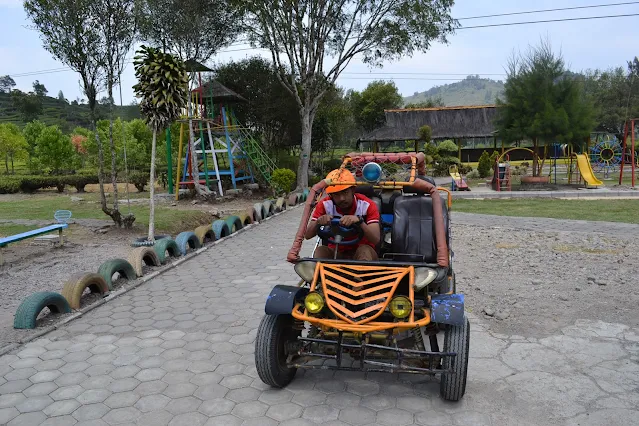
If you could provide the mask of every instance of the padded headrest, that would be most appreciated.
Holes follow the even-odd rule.
[[[404,186],[403,191],[404,194],[417,194],[422,195],[425,193],[422,191],[418,191],[412,186]],[[416,179],[420,179],[428,182],[435,186],[437,186],[433,178],[428,176],[421,175],[417,175]]]
[[[373,185],[356,185],[354,191],[356,193],[362,194],[363,195],[369,198],[372,198],[376,196]]]

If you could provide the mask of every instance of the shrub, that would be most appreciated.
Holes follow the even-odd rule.
[[[432,130],[430,126],[426,125],[422,126],[418,129],[418,139],[427,143],[431,142],[432,136]]]
[[[483,151],[479,159],[478,165],[477,169],[479,174],[482,178],[489,176],[492,166],[491,159],[490,161],[490,156],[487,151]]]
[[[0,194],[9,194],[18,193],[20,190],[20,186],[21,178],[18,176],[0,176]]]
[[[84,192],[84,186],[88,184],[98,183],[98,178],[96,174],[87,174],[59,175],[30,175],[4,176],[0,177],[0,193],[15,193],[19,192],[28,193],[33,193],[40,189],[50,188],[55,187],[58,192],[62,193],[67,185],[74,186],[78,192]]]
[[[466,176],[469,179],[477,179],[481,177],[477,169],[473,169],[467,173]]]
[[[129,173],[129,183],[133,184],[139,192],[144,192],[145,188],[149,181],[149,173],[140,171],[134,171]]]
[[[97,174],[77,174],[75,175],[71,175],[66,177],[66,183],[71,186],[75,187],[76,191],[79,193],[85,193],[85,186],[89,184],[95,184],[99,183]]]
[[[274,190],[278,193],[287,193],[291,191],[296,182],[296,176],[295,172],[289,169],[283,168],[279,168],[274,170],[271,181]]]
[[[493,152],[490,157],[491,167],[491,168],[494,167],[495,164],[500,155],[498,151],[493,151]]]

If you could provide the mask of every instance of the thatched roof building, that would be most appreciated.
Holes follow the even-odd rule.
[[[459,106],[430,108],[385,110],[386,125],[367,134],[360,138],[359,142],[384,142],[413,140],[417,138],[419,128],[425,125],[431,126],[433,139],[447,139],[489,137],[494,137],[495,128],[493,122],[497,114],[497,105],[484,105],[480,106]]]

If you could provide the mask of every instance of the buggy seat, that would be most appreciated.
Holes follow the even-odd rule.
[[[435,231],[433,212],[433,202],[432,198],[421,193],[410,194],[412,187],[406,187],[403,195],[396,198],[394,204],[394,217],[391,234],[391,253],[387,253],[384,257],[399,260],[413,261],[429,263],[437,263],[437,255]],[[447,206],[445,202],[442,204],[447,243],[449,243],[449,219]]]

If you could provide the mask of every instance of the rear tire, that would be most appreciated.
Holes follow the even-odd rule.
[[[282,388],[289,384],[293,379],[298,368],[289,368],[286,364],[287,355],[285,351],[286,343],[292,340],[296,340],[301,332],[292,329],[293,319],[291,315],[265,315],[262,319],[258,328],[255,345],[255,362],[257,371],[260,378],[264,383],[274,387]]]
[[[452,373],[442,373],[440,385],[440,395],[444,400],[453,401],[459,401],[465,393],[467,378],[468,363],[470,336],[470,325],[468,319],[464,317],[465,321],[461,326],[446,325],[443,352],[455,352],[457,355],[453,358],[447,357],[443,359],[443,368],[448,369],[452,367]]]

